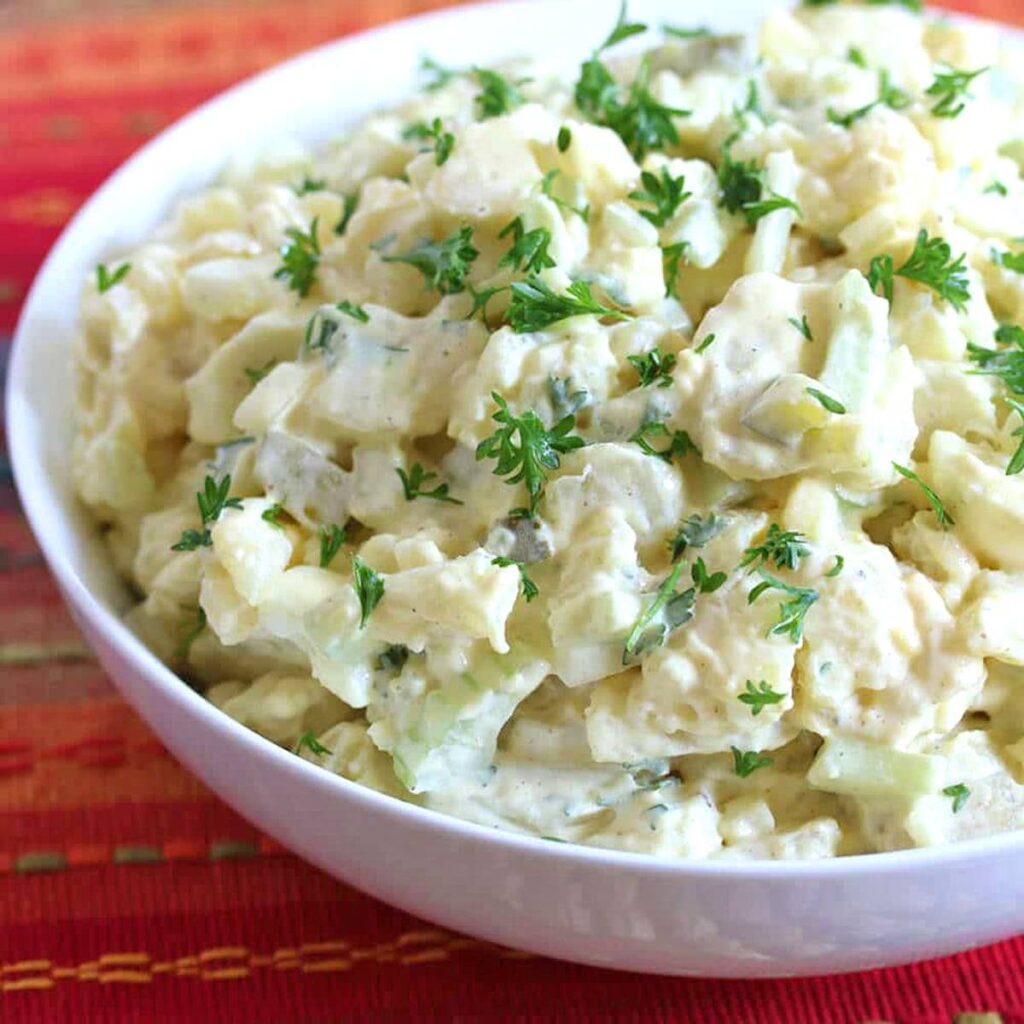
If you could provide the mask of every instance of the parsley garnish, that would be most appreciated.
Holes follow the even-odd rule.
[[[710,29],[706,27],[685,28],[662,24],[662,30],[666,36],[687,40],[710,37],[712,33]]]
[[[333,523],[329,526],[321,526],[319,530],[320,551],[319,562],[320,568],[327,569],[348,538],[345,528]]]
[[[640,614],[625,643],[622,664],[628,664],[630,659],[638,657],[647,651],[662,645],[672,630],[680,627],[693,618],[696,599],[696,589],[692,587],[677,593],[675,588],[685,568],[685,564],[679,563],[660,586],[653,602]],[[662,621],[654,623],[659,616]]]
[[[571,392],[572,383],[571,378],[557,378],[549,375],[547,386],[548,396],[551,403],[554,420],[558,421],[569,415],[573,415],[589,403],[590,395],[584,388]]]
[[[416,139],[425,142],[430,141],[434,144],[426,148],[424,152],[434,151],[436,165],[441,166],[447,161],[455,145],[455,136],[450,132],[446,132],[442,121],[440,117],[435,117],[429,125],[425,122],[417,122],[407,127],[402,134],[402,138],[406,140]]]
[[[549,199],[561,210],[575,214],[581,218],[585,223],[589,223],[590,210],[588,205],[578,208],[554,194],[554,182],[561,172],[557,169],[553,169],[546,174],[541,182],[541,193]]]
[[[383,578],[376,573],[358,556],[352,556],[353,584],[361,609],[360,630],[365,627],[370,616],[383,597],[385,590],[385,584]]]
[[[355,305],[346,299],[341,302],[336,304],[336,308],[342,313],[356,320],[361,323],[368,323],[370,319],[369,315],[363,307]]]
[[[497,286],[476,290],[472,284],[467,284],[467,289],[473,300],[472,306],[465,319],[469,320],[474,318],[479,311],[481,319],[485,326],[490,327],[487,316],[487,305],[494,296],[506,290],[506,286]]]
[[[636,35],[642,34],[647,31],[647,25],[640,23],[631,23],[626,20],[627,14],[627,7],[626,0],[622,0],[619,15],[615,26],[610,34],[599,50],[604,50],[612,47],[623,41]]]
[[[628,439],[632,443],[636,443],[647,455],[660,458],[669,463],[675,457],[683,458],[691,452],[699,454],[699,450],[685,430],[670,431],[664,422],[656,420],[648,420]],[[667,447],[661,450],[655,449],[647,438],[666,437],[669,442]]]
[[[668,544],[672,562],[677,562],[689,547],[703,547],[722,532],[726,527],[727,523],[712,511],[704,521],[699,514],[690,515]]]
[[[942,794],[953,799],[952,811],[955,815],[960,812],[966,804],[970,796],[971,791],[965,784],[961,783],[960,784],[952,785],[946,787],[942,790]]]
[[[443,483],[428,491],[423,489],[423,485],[436,478],[437,474],[433,472],[426,472],[420,462],[415,462],[408,475],[401,467],[395,470],[401,480],[405,498],[408,503],[420,497],[428,498],[441,502],[460,505],[464,502],[449,496],[449,484]]]
[[[515,566],[519,571],[523,595],[528,603],[539,595],[539,589],[536,584],[529,575],[525,566],[522,562],[499,556],[492,559],[492,564],[501,567],[506,567]]]
[[[800,559],[808,555],[810,550],[806,543],[807,538],[801,533],[796,531],[784,531],[775,523],[771,523],[763,543],[746,549],[738,568],[751,566],[755,569],[772,563],[776,568],[794,570],[798,568]]]
[[[400,672],[410,656],[409,648],[401,643],[396,645],[390,645],[378,656],[377,663],[378,668],[383,671],[389,671]]]
[[[744,752],[732,745],[731,749],[733,756],[735,774],[741,778],[746,778],[759,769],[770,766],[774,763],[772,758],[755,751],[748,751]]]
[[[778,590],[789,596],[788,600],[781,600],[779,606],[779,621],[769,629],[767,636],[778,635],[788,636],[793,643],[800,643],[803,637],[804,619],[808,610],[817,602],[819,595],[814,589],[791,586],[762,569],[757,570],[763,580],[748,593],[748,604],[752,604],[764,593],[769,590]]]
[[[680,205],[693,195],[685,190],[685,179],[683,175],[674,178],[666,167],[662,167],[660,177],[649,171],[642,172],[641,177],[642,190],[638,190],[629,194],[629,198],[635,201],[652,205],[654,210],[641,210],[639,214],[657,228],[663,227],[673,217]]]
[[[754,227],[761,218],[781,209],[792,209],[798,216],[802,216],[800,208],[794,201],[772,192],[765,197],[764,172],[754,159],[745,162],[732,160],[728,145],[723,150],[723,159],[718,171],[718,181],[721,194],[717,205],[733,213],[742,213],[749,227]]]
[[[924,482],[918,474],[905,467],[893,462],[892,465],[897,472],[906,479],[915,483],[920,487],[933,510],[940,525],[944,529],[955,525],[955,521],[945,508],[944,504],[938,494]]]
[[[788,318],[788,323],[796,329],[805,337],[807,341],[814,341],[813,336],[806,315],[803,315],[800,320],[793,318]]]
[[[512,414],[504,398],[496,392],[492,392],[492,398],[499,408],[492,418],[500,427],[494,434],[480,442],[476,449],[476,460],[495,459],[494,475],[506,478],[506,483],[512,486],[524,481],[529,497],[528,517],[534,518],[542,494],[548,470],[558,469],[561,455],[584,446],[584,439],[570,433],[575,425],[575,418],[571,413],[555,423],[548,431],[534,411],[528,410],[519,417]]]
[[[663,355],[659,347],[654,348],[651,352],[641,356],[633,355],[628,356],[628,361],[637,371],[639,378],[639,387],[647,387],[655,384],[660,388],[667,388],[671,386],[672,380],[671,374],[677,363],[677,357],[671,353]]]
[[[897,276],[920,283],[933,290],[959,312],[963,312],[970,297],[969,286],[966,274],[966,254],[961,254],[954,262],[950,246],[942,237],[930,238],[926,229],[922,228],[918,234],[912,254],[900,269],[895,269],[892,257],[888,255],[877,256],[872,259],[867,277],[869,284],[873,291],[881,285],[885,296],[891,303],[893,294],[893,277]]]
[[[738,695],[738,700],[751,708],[752,717],[758,717],[766,706],[777,704],[784,700],[786,694],[774,692],[764,679],[756,683],[748,679],[745,685],[745,692]]]
[[[1024,425],[1013,432],[1011,436],[1022,438],[1018,449],[1011,458],[1006,471],[1007,476],[1017,475],[1024,470]],[[1003,399],[1013,410],[1019,414],[1024,422],[1024,404],[1011,398]]]
[[[523,104],[526,100],[517,88],[530,80],[524,78],[513,84],[498,73],[489,69],[474,68],[473,73],[481,89],[475,101],[479,118],[483,120],[502,115]]]
[[[301,754],[304,749],[309,751],[312,754],[319,757],[332,755],[332,751],[319,742],[315,736],[311,731],[306,731],[300,738],[296,745],[294,753]]]
[[[304,175],[302,181],[297,185],[292,187],[297,196],[302,196],[311,193],[324,190],[328,187],[326,180],[312,178],[308,175]]]
[[[666,292],[666,297],[678,298],[677,283],[680,266],[689,243],[684,241],[662,247],[663,273]]]
[[[696,588],[699,593],[708,594],[713,593],[722,587],[728,579],[727,574],[720,571],[709,575],[703,558],[698,558],[691,569],[691,577]]]
[[[760,219],[770,214],[783,209],[791,209],[798,217],[802,216],[801,208],[792,200],[773,192],[767,198],[755,203],[744,204],[743,212],[749,226],[753,227]]]
[[[503,255],[498,264],[499,267],[510,267],[514,270],[532,274],[557,265],[547,250],[552,240],[551,232],[545,228],[536,228],[526,232],[521,217],[517,216],[514,220],[504,227],[498,235],[498,239],[503,239],[512,233],[513,243],[509,251]]]
[[[604,305],[593,297],[589,285],[583,281],[573,282],[563,294],[554,293],[538,276],[530,275],[526,282],[516,282],[511,285],[511,299],[507,316],[508,322],[516,333],[527,333],[541,330],[568,318],[583,315],[591,315],[620,321],[631,319],[631,315],[619,309]]]
[[[204,481],[203,490],[197,493],[196,497],[199,510],[202,530],[185,530],[176,544],[172,545],[172,551],[191,551],[201,547],[211,546],[212,542],[209,526],[216,521],[226,508],[242,509],[241,499],[228,497],[231,487],[231,476],[226,474],[218,483],[213,477],[208,475]]]
[[[434,77],[424,85],[425,92],[437,92],[464,73],[453,69],[446,68],[428,56],[424,56],[421,60],[421,71]]]
[[[262,368],[245,368],[243,372],[252,384],[257,384],[264,379],[277,363],[277,359],[271,358]]]
[[[354,214],[359,202],[359,193],[345,194],[343,198],[343,208],[342,215],[334,229],[335,233],[339,235],[343,235],[353,214]]]
[[[695,354],[702,354],[713,344],[716,339],[716,335],[713,333],[709,333],[695,350]]]
[[[464,290],[467,276],[473,262],[479,254],[472,244],[472,228],[467,226],[439,243],[425,242],[403,255],[382,257],[383,262],[407,264],[420,271],[425,279],[428,290],[432,288],[445,295],[458,293]]]
[[[557,148],[560,153],[565,153],[570,147],[572,140],[572,131],[566,126],[561,126],[557,134],[556,143]]]
[[[856,47],[849,47],[847,54],[847,60],[851,63],[863,69],[868,69],[868,62],[862,50]]]
[[[992,182],[983,190],[984,194],[995,194],[1005,198],[1009,195],[1009,191],[1006,185],[999,181],[997,180]]]
[[[286,230],[285,235],[291,240],[280,249],[282,264],[273,274],[274,279],[286,280],[288,288],[295,291],[302,297],[306,296],[314,283],[321,254],[317,233],[319,219],[315,217],[306,233],[292,226]]]
[[[844,415],[847,411],[845,406],[838,400],[818,389],[813,387],[806,387],[806,392],[820,404],[824,408],[831,413],[838,415]]]
[[[924,93],[938,100],[931,109],[932,116],[942,118],[956,118],[965,108],[967,99],[972,98],[969,89],[973,80],[989,69],[982,68],[972,72],[960,71],[947,66],[947,70],[937,73],[934,81]]]
[[[993,262],[1002,267],[1017,273],[1024,274],[1024,253],[1011,253],[1007,251],[1001,252],[993,250],[992,255]]]
[[[909,95],[901,89],[893,85],[888,71],[883,69],[879,75],[879,95],[878,99],[846,114],[840,114],[830,106],[827,111],[827,117],[830,122],[849,129],[858,121],[880,105],[884,105],[895,111],[900,111],[906,109],[912,101]]]
[[[999,377],[1007,388],[1014,394],[1024,395],[1024,329],[1015,325],[1001,325],[995,333],[996,343],[1002,347],[996,350],[968,342],[968,358],[978,366],[972,373]]]
[[[825,574],[826,578],[837,578],[842,572],[845,565],[845,561],[844,557],[840,555],[835,555],[835,566]]]
[[[125,279],[131,269],[131,264],[126,262],[117,267],[113,272],[109,271],[105,264],[98,264],[96,268],[97,289],[100,294],[104,294]]]
[[[201,606],[196,609],[196,618],[194,622],[189,624],[188,631],[181,641],[176,652],[178,656],[184,658],[188,656],[193,644],[203,632],[207,625],[207,616],[205,611]]]
[[[283,524],[280,523],[279,518],[284,510],[283,506],[279,503],[275,503],[263,511],[260,518],[271,526],[279,530],[284,530]]]

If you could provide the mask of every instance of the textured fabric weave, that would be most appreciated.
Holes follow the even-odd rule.
[[[1009,1024],[1024,1024],[1024,939],[924,965],[826,980],[748,983],[657,979],[563,965],[453,935],[375,902],[300,862],[228,809],[172,759],[109,685],[64,610],[16,502],[5,465],[0,465],[0,1017],[4,1024],[71,1022],[341,1022],[393,1020],[521,1020],[849,1024],[870,1020],[946,1024],[960,1014],[989,1011]],[[0,12],[0,332],[11,330],[30,280],[63,224],[111,170],[148,137],[209,96],[243,76],[311,45],[390,19],[445,5],[443,0],[307,0],[133,5],[128,12],[85,15],[88,0],[49,5],[62,14],[40,19],[26,1],[20,28],[17,3]],[[959,9],[1024,21],[1020,0],[964,0]]]

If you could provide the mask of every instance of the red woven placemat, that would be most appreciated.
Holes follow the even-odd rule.
[[[871,1020],[944,1024],[969,1011],[998,1013],[1007,1024],[1024,1024],[1024,939],[915,967],[825,980],[747,983],[656,979],[556,964],[453,935],[371,900],[298,861],[228,809],[173,760],[111,688],[71,624],[17,506],[5,467],[0,469],[0,1022],[305,1022],[528,1019],[843,1024]],[[0,35],[0,330],[11,329],[27,286],[61,226],[105,176],[148,136],[232,81],[308,46],[377,22],[444,5],[444,0],[294,0],[288,3],[159,6],[118,15],[38,20]],[[973,0],[960,8],[1024,21],[1020,0]]]

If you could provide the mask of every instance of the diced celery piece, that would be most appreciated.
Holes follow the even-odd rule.
[[[826,739],[807,775],[807,780],[813,788],[855,797],[900,797],[911,798],[937,792],[945,785],[946,770],[945,759],[939,756],[902,752],[874,743],[832,737]]]

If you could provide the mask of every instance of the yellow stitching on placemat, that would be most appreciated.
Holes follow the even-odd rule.
[[[58,966],[48,959],[24,960],[0,966],[0,993],[49,989],[60,981],[97,982],[101,984],[130,985],[144,984],[165,976],[213,981],[241,980],[260,970],[295,971],[308,974],[348,971],[360,965],[397,963],[405,967],[447,961],[452,954],[470,951],[489,951],[502,958],[521,958],[528,955],[437,930],[417,929],[402,934],[393,940],[364,948],[356,948],[342,939],[280,948],[269,954],[254,953],[242,946],[215,947],[169,961],[153,961],[149,954],[138,952],[109,953],[76,966]],[[408,950],[399,957],[397,950]]]

